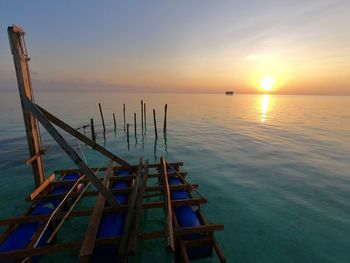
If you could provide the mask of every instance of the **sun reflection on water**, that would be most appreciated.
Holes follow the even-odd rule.
[[[269,109],[269,94],[264,94],[261,99],[261,117],[260,121],[263,122],[265,122],[267,120],[267,116]]]

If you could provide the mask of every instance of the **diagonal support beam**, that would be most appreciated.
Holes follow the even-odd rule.
[[[126,167],[130,168],[131,166],[129,163],[115,155],[109,151],[105,148],[96,143],[76,130],[56,117],[52,114],[44,109],[38,105],[36,105],[38,108],[47,119],[54,124],[65,131],[81,141],[90,146],[95,150],[99,152],[115,162],[118,163],[124,167]]]
[[[33,102],[26,98],[22,98],[22,101],[24,108],[31,112],[35,117],[43,126],[53,138],[61,147],[66,153],[82,171],[101,194],[105,197],[107,201],[112,207],[116,208],[120,208],[120,205],[114,197],[112,193],[107,189],[96,175],[92,171],[82,160],[79,156],[74,150],[65,140],[62,136],[55,128],[45,116]]]

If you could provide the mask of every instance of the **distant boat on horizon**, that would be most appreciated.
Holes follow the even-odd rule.
[[[234,95],[234,92],[232,91],[227,91],[226,90],[225,95]]]

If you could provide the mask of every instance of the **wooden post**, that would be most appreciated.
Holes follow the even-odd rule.
[[[96,139],[96,138],[94,126],[94,122],[93,118],[90,119],[91,133],[92,139],[95,143]]]
[[[113,113],[114,126],[114,130],[116,133],[116,121],[115,114]]]
[[[99,108],[102,121],[104,133],[105,133],[105,125],[104,118],[102,110],[101,103],[99,103]]]
[[[124,130],[125,132],[126,124],[125,111],[125,104],[123,104],[123,114],[124,126]]]
[[[136,138],[136,129],[137,131],[136,122],[136,113],[134,113],[134,134]]]
[[[129,123],[127,123],[127,141],[129,144]]]
[[[21,102],[24,121],[30,157],[31,158],[35,156],[42,151],[40,136],[40,133],[38,129],[38,124],[36,118],[31,114],[32,113],[23,107],[23,99],[26,98],[34,103],[34,100],[28,62],[30,60],[28,56],[25,44],[24,37],[25,32],[20,28],[14,25],[9,27],[8,28],[8,34],[15,67],[19,91]],[[38,187],[45,181],[44,169],[41,155],[38,155],[31,163],[35,186]]]
[[[142,133],[143,135],[143,132],[144,128],[142,127],[144,127],[143,123],[144,125],[143,120],[143,100],[141,100],[141,119]]]
[[[158,138],[157,129],[156,120],[156,116],[155,109],[153,109],[153,116],[154,122],[155,136],[156,140]]]
[[[165,104],[164,112],[165,110],[164,116],[164,120],[163,133],[166,133],[167,127],[167,104]]]
[[[146,131],[146,103],[144,103],[144,123],[145,133]]]

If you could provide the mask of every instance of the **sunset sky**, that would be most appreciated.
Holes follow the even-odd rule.
[[[244,1],[152,1],[18,1],[0,1],[0,90],[17,90],[13,63],[6,30],[8,25],[15,24],[26,30],[26,41],[29,54],[32,59],[30,63],[34,88],[38,90],[53,91],[81,91],[164,92],[193,92],[220,93],[226,90],[233,90],[239,93],[254,93],[261,92],[260,83],[265,76],[272,76],[276,82],[273,92],[277,94],[350,94],[350,1],[330,0],[303,1],[299,0],[281,1],[248,0]]]

